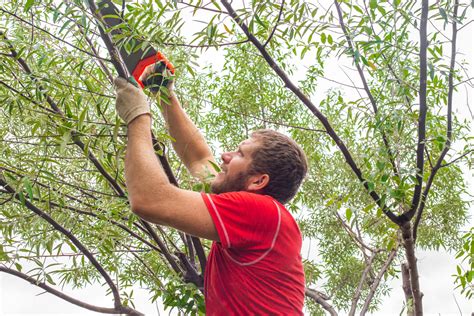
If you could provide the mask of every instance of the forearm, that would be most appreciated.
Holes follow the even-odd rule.
[[[127,149],[125,159],[125,173],[127,188],[132,209],[133,210],[140,206],[147,205],[155,201],[161,197],[155,193],[165,190],[159,187],[165,188],[170,184],[157,158],[153,149],[151,134],[150,130],[151,126],[151,117],[148,115],[141,115],[133,120],[128,126],[128,136]]]
[[[166,104],[165,102],[161,102],[162,106],[162,114],[167,124],[170,135],[176,140],[173,144],[174,149],[185,165],[190,170],[195,169],[193,164],[200,163],[205,159],[213,160],[211,151],[203,136],[197,127],[191,120],[180,105],[179,101],[174,92],[171,92],[170,100],[170,104]]]

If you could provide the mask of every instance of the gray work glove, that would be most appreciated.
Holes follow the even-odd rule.
[[[145,114],[151,115],[149,103],[146,96],[141,89],[136,87],[123,78],[118,77],[114,80],[114,84],[116,92],[116,110],[118,114],[127,125],[134,119],[139,116]]]

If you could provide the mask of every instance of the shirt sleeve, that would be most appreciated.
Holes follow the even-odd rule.
[[[226,248],[241,248],[264,249],[272,247],[278,234],[281,221],[281,211],[279,205],[271,197],[247,192],[230,192],[221,194],[210,194],[202,193],[203,199],[213,220],[220,239],[221,244]]]

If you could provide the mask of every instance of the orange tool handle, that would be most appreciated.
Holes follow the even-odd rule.
[[[175,69],[172,63],[167,59],[165,55],[160,52],[157,52],[156,55],[153,55],[146,58],[140,61],[135,68],[132,74],[132,75],[141,87],[143,90],[144,86],[143,82],[139,79],[140,77],[143,73],[146,67],[152,64],[160,62],[163,62],[168,70],[174,75],[175,71]]]

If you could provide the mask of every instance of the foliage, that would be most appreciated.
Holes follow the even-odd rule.
[[[304,148],[310,163],[310,173],[297,197],[288,207],[298,220],[304,237],[318,242],[305,264],[308,287],[320,287],[331,296],[331,303],[339,310],[349,311],[360,283],[360,298],[354,302],[360,309],[368,299],[372,311],[389,292],[385,280],[398,275],[397,266],[403,259],[401,252],[384,268],[391,250],[402,248],[400,227],[388,219],[368,193],[377,192],[388,209],[399,215],[409,210],[417,182],[416,150],[419,109],[420,52],[418,35],[420,6],[416,1],[341,1],[342,15],[349,37],[342,33],[335,5],[292,0],[287,2],[250,1],[236,8],[238,15],[285,73],[311,98],[345,144],[365,179],[363,185],[325,126],[297,97],[255,46],[250,42],[218,1],[205,5],[200,1],[181,2],[157,0],[127,3],[124,16],[132,26],[124,30],[119,45],[128,45],[133,38],[144,39],[164,51],[177,67],[177,92],[188,113],[201,129],[216,153],[234,147],[254,129],[274,128],[290,135]],[[0,234],[0,259],[2,264],[53,286],[68,284],[78,288],[103,281],[102,276],[72,241],[25,207],[25,201],[31,202],[76,236],[118,283],[125,305],[133,306],[132,288],[136,284],[148,289],[152,300],[161,299],[165,305],[186,313],[203,313],[203,298],[196,286],[185,282],[158,250],[153,236],[129,210],[126,198],[104,176],[105,171],[120,188],[124,189],[123,159],[127,133],[114,111],[114,97],[111,81],[116,74],[89,9],[83,1],[25,1],[2,2],[0,31],[6,35],[0,40],[0,152],[0,167],[3,178],[19,197],[1,187]],[[460,241],[460,229],[467,220],[468,201],[463,198],[466,186],[459,163],[473,160],[469,122],[455,115],[452,122],[452,140],[448,145],[446,131],[449,97],[449,73],[453,74],[457,91],[463,83],[465,62],[461,59],[454,70],[450,71],[449,27],[453,22],[464,25],[470,4],[460,3],[460,14],[455,17],[453,2],[440,1],[428,8],[432,27],[428,35],[426,150],[422,179],[424,187],[435,172],[416,239],[418,247],[426,249],[452,249],[469,243],[469,236]],[[172,256],[184,253],[198,271],[201,267],[193,250],[178,232],[162,228],[154,228]],[[164,151],[182,187],[190,189],[198,187],[172,152]],[[160,115],[158,105],[153,104],[153,132],[169,148],[171,141]],[[466,294],[472,273],[458,271],[457,278]],[[438,170],[433,167],[445,148],[451,148]],[[362,68],[368,87],[363,88],[356,66]],[[323,310],[308,301],[307,310],[317,314]],[[210,56],[220,56],[214,65],[202,64]],[[467,258],[468,249],[462,248],[459,257]],[[28,64],[29,72],[18,62],[20,58]],[[381,284],[375,283],[378,273],[382,273]],[[100,173],[91,153],[104,171]],[[368,297],[374,286],[375,296]],[[17,57],[10,56],[13,47]],[[53,103],[61,112],[52,110]],[[34,267],[25,272],[23,266]]]

